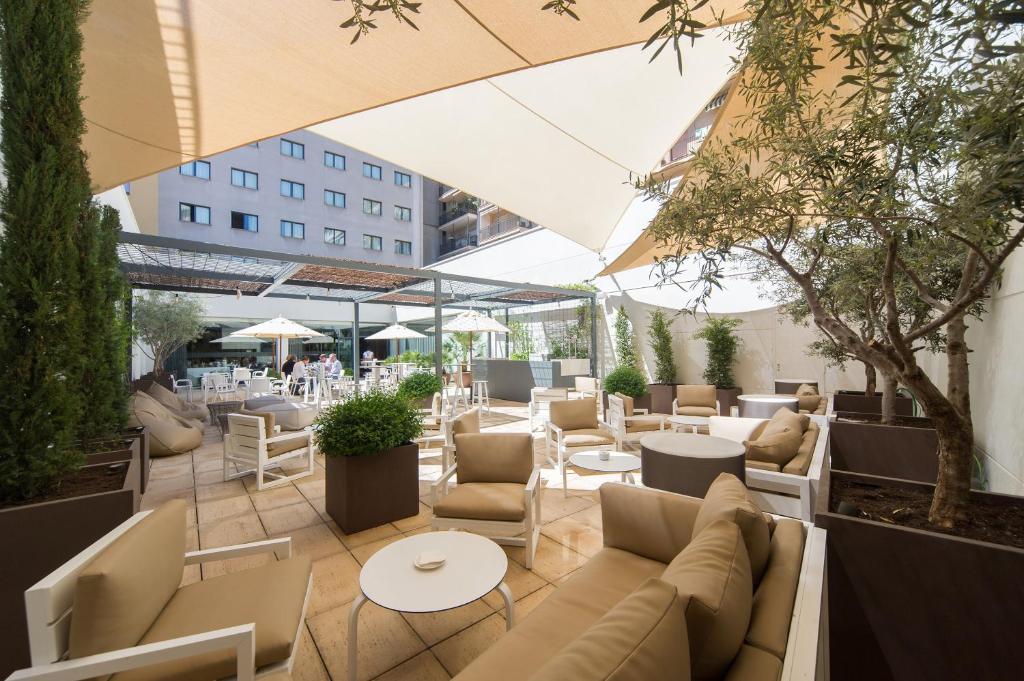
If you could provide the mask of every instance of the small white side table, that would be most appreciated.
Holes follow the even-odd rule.
[[[668,417],[666,420],[674,425],[690,428],[693,434],[698,434],[698,427],[709,425],[709,417],[703,416],[677,415]]]
[[[357,680],[357,643],[358,613],[367,600],[390,610],[414,613],[438,612],[466,605],[497,588],[504,600],[506,611],[506,628],[511,629],[514,623],[514,606],[511,593],[504,581],[508,563],[505,552],[493,541],[479,535],[453,531],[442,531],[415,535],[395,542],[381,549],[368,560],[361,570],[359,579],[361,592],[352,603],[348,621],[348,680]],[[414,566],[416,556],[425,551],[439,551],[447,557],[443,566],[432,570],[422,570]]]
[[[570,456],[568,464],[596,472],[621,473],[621,481],[635,484],[633,472],[641,468],[641,459],[635,455],[624,452],[611,451],[605,452],[594,450],[578,452]],[[567,466],[563,466],[563,490],[567,490]],[[603,460],[599,457],[606,452],[609,456],[608,460]]]

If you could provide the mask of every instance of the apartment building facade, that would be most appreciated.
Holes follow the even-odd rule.
[[[140,231],[164,236],[271,251],[325,256],[393,265],[418,267],[425,264],[424,253],[436,253],[437,184],[427,180],[430,196],[425,202],[423,176],[304,129],[191,162],[126,185]]]
[[[504,209],[492,203],[469,194],[460,189],[438,184],[438,202],[440,209],[437,217],[439,236],[438,260],[457,255],[505,236],[537,227],[536,223]]]

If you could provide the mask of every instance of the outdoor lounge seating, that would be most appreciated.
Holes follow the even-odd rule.
[[[25,597],[32,667],[14,673],[9,679],[58,679],[64,681],[109,677],[117,681],[220,679],[233,676],[241,681],[291,669],[312,584],[311,563],[307,556],[291,557],[291,540],[287,537],[234,546],[185,552],[186,504],[175,499],[154,510],[135,514],[26,591]],[[184,566],[275,551],[282,560],[181,586]]]
[[[524,547],[524,565],[531,569],[539,538],[541,519],[540,469],[533,464],[533,436],[522,433],[461,433],[454,436],[459,458],[430,488],[433,512],[431,529],[463,529],[490,537],[497,543]],[[458,484],[449,491],[448,483],[454,475]]]
[[[596,398],[582,398],[577,400],[555,401],[550,403],[550,420],[545,423],[545,440],[547,460],[561,473],[565,461],[572,451],[612,449],[616,448],[616,437],[614,431],[607,423],[598,420],[596,409]],[[556,450],[556,460],[552,459],[552,445]]]
[[[828,402],[827,396],[819,395],[818,390],[816,385],[801,384],[796,390],[795,395],[798,401],[799,409],[800,413],[804,414],[825,415]]]
[[[246,408],[273,413],[275,420],[275,425],[279,426],[281,431],[300,431],[312,426],[315,421],[318,411],[315,405],[311,405],[295,402],[289,402],[279,398],[267,397],[265,401],[249,400],[245,402]],[[271,399],[278,399],[272,403]]]
[[[200,422],[176,415],[148,394],[140,391],[133,394],[129,397],[127,427],[146,427],[150,443],[150,456],[155,457],[169,456],[188,452],[200,446],[203,438],[203,428]]]
[[[719,414],[716,389],[714,385],[677,385],[676,390],[676,396],[672,404],[672,415],[697,416],[709,417]]]
[[[568,388],[551,388],[535,387],[530,390],[530,400],[528,404],[528,414],[531,433],[535,428],[535,423],[542,410],[550,408],[551,403],[558,401],[564,401],[569,399]]]
[[[812,520],[815,497],[822,464],[824,460],[828,434],[826,417],[799,415],[781,408],[772,419],[728,417],[712,417],[709,421],[709,431],[712,436],[725,438],[745,444],[746,450],[746,481],[753,497],[762,507],[777,513],[807,520]]]
[[[650,415],[647,409],[635,409],[633,398],[619,393],[608,396],[608,409],[606,415],[606,421],[613,431],[616,442],[616,449],[621,450],[625,441],[636,441],[645,434],[654,431],[665,430],[665,415]]]
[[[209,412],[205,405],[182,400],[179,396],[159,383],[153,382],[146,388],[146,392],[172,412],[185,418],[205,421],[209,420]]]
[[[291,432],[279,435],[274,423],[275,412],[257,412],[245,412],[228,415],[229,428],[224,437],[224,451],[223,460],[225,481],[251,474],[255,474],[257,490],[279,486],[300,478],[313,475],[315,447],[312,431]],[[279,469],[284,463],[300,457],[305,460],[305,469],[291,474],[273,472],[269,469]],[[230,471],[233,463],[237,471]]]
[[[526,617],[455,677],[459,681],[649,678],[706,679],[753,681],[781,679],[784,667],[788,678],[814,679],[825,532],[793,519],[768,520],[747,497],[743,487],[733,476],[722,475],[704,500],[616,483],[607,483],[600,488],[604,547]],[[677,644],[680,636],[688,636],[689,647]]]

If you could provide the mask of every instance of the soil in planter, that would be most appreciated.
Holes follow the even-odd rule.
[[[82,496],[119,490],[123,488],[129,466],[129,462],[121,462],[116,464],[104,465],[86,466],[60,480],[50,493],[27,500],[0,504],[0,509]]]
[[[912,417],[895,415],[888,425],[894,426],[918,428],[931,429],[935,427],[927,417]],[[837,412],[837,420],[846,422],[876,424],[881,424],[881,416],[867,413],[849,412]]]
[[[131,448],[131,440],[127,440],[120,438],[104,439],[84,442],[80,445],[83,453],[90,454],[100,452],[112,451]]]
[[[936,527],[928,523],[928,515],[932,499],[930,489],[886,485],[882,486],[860,481],[832,479],[831,512],[839,513],[839,506],[843,501],[858,511],[844,514],[875,521],[1024,549],[1024,507],[1000,502],[996,499],[975,499],[969,508],[967,520],[950,529]]]

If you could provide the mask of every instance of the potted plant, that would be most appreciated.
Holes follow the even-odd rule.
[[[657,309],[650,313],[648,336],[651,350],[654,356],[655,366],[654,382],[649,385],[651,412],[670,414],[672,402],[675,398],[676,372],[670,325],[664,311]]]
[[[201,336],[205,329],[203,303],[197,298],[160,292],[151,292],[135,299],[133,307],[134,335],[148,347],[153,364],[153,371],[136,381],[135,389],[143,389],[151,382],[156,381],[173,390],[166,370],[166,362],[175,351]]]
[[[442,392],[443,386],[441,379],[434,373],[418,372],[406,376],[399,385],[397,391],[398,396],[405,398],[420,408],[430,408],[434,394]]]
[[[634,408],[650,409],[651,399],[646,378],[641,371],[634,366],[620,366],[606,375],[603,382],[605,396],[618,393],[634,398]]]
[[[420,417],[415,407],[404,397],[381,390],[371,390],[327,409],[320,414],[315,425],[317,447],[326,457],[326,511],[347,535],[419,513],[418,445],[412,441],[421,435],[423,429]]]
[[[738,398],[743,389],[735,385],[733,368],[741,341],[733,331],[742,324],[742,320],[725,317],[709,317],[701,328],[694,334],[694,338],[705,340],[707,349],[707,363],[703,376],[707,384],[716,386],[716,390],[720,413],[727,415],[731,413],[731,407],[738,406]]]

